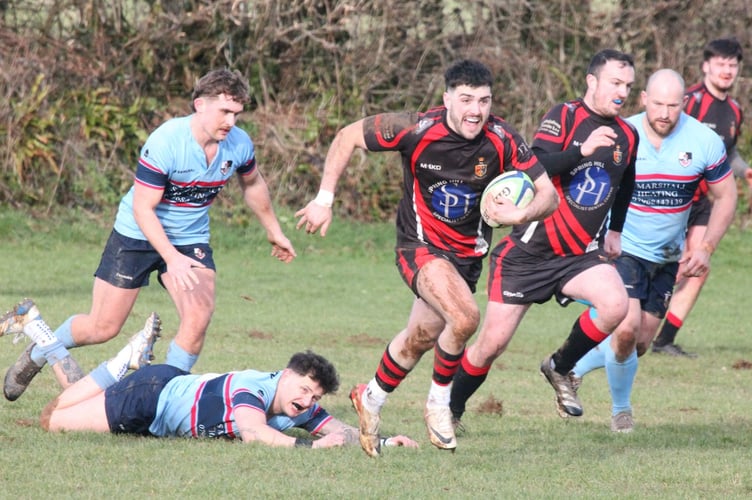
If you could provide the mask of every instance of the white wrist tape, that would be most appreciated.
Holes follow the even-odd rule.
[[[317,205],[328,208],[332,207],[334,199],[334,195],[332,192],[321,189],[318,193],[314,201]]]

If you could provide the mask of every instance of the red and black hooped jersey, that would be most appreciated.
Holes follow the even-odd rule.
[[[474,140],[468,140],[450,130],[446,118],[447,109],[442,106],[423,112],[384,113],[365,118],[363,132],[368,151],[399,151],[402,159],[403,173],[403,195],[397,210],[397,245],[403,247],[413,247],[429,245],[463,258],[481,257],[487,253],[492,229],[483,222],[480,213],[480,198],[486,186],[501,172],[516,169],[525,171],[533,181],[544,173],[544,169],[520,135],[502,119],[492,115],[479,135]]]
[[[604,224],[620,190],[631,194],[634,183],[634,166],[639,139],[636,130],[621,117],[605,118],[590,111],[582,99],[555,105],[544,117],[534,137],[532,147],[550,153],[554,153],[580,147],[594,130],[602,126],[613,128],[617,135],[614,146],[598,148],[593,155],[583,158],[569,169],[551,177],[560,199],[558,208],[552,215],[541,221],[515,226],[510,236],[525,252],[544,257],[578,255],[597,249],[598,241],[604,230]],[[624,200],[622,209],[626,212],[629,200]]]
[[[711,128],[722,138],[729,157],[734,149],[741,131],[741,127],[743,120],[743,113],[739,103],[728,95],[725,100],[721,100],[712,95],[703,82],[699,82],[687,89],[686,94],[688,99],[685,106],[685,112]],[[707,194],[708,190],[707,182],[702,180],[695,194],[695,200],[702,196]]]

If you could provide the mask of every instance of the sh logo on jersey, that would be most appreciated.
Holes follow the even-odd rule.
[[[430,187],[429,191],[431,195],[431,204],[434,216],[440,220],[447,222],[456,222],[465,218],[471,211],[477,203],[479,195],[464,183],[457,181],[449,182],[445,180]]]
[[[604,203],[611,191],[611,182],[610,177],[603,166],[600,162],[588,162],[574,173],[569,189],[569,197],[572,203],[584,209],[591,208],[596,208]]]

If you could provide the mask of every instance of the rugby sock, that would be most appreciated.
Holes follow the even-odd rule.
[[[456,373],[452,384],[450,402],[450,408],[454,417],[460,420],[466,409],[466,404],[469,399],[483,383],[486,379],[491,366],[483,367],[477,367],[471,364],[465,354],[462,358],[459,368]]]
[[[118,352],[116,356],[105,362],[106,368],[113,378],[117,381],[121,380],[125,375],[129,368],[131,355],[133,354],[133,347],[130,342]]]
[[[569,373],[581,357],[608,337],[609,333],[601,331],[594,323],[593,318],[597,315],[589,311],[593,308],[588,308],[579,317],[573,326],[569,336],[562,346],[553,354],[552,358],[554,362],[554,370],[558,373],[564,375]]]
[[[97,385],[104,390],[111,386],[115,384],[118,380],[110,371],[108,367],[109,360],[108,362],[103,362],[93,370],[89,374]]]
[[[65,348],[72,348],[79,346],[73,341],[71,329],[72,321],[75,316],[71,316],[59,327],[55,330],[54,335]],[[37,345],[31,350],[30,356],[33,362],[38,366],[43,366],[47,361],[38,342]]]
[[[52,366],[64,358],[70,355],[65,347],[55,336],[50,328],[40,316],[24,326],[24,332],[32,341],[36,343],[35,351],[36,349],[45,361],[37,365],[41,367],[46,360]]]
[[[387,345],[374,377],[375,381],[378,385],[385,393],[392,393],[406,377],[410,371],[400,366],[392,357],[389,352],[389,345]]]
[[[660,346],[665,346],[674,342],[679,329],[683,326],[683,321],[679,318],[670,312],[667,315],[660,332],[656,339],[654,340],[654,344]]]
[[[638,361],[637,354],[634,349],[624,362],[618,362],[612,349],[609,344],[608,348],[604,349],[606,374],[612,398],[612,416],[623,411],[631,411],[631,394],[638,367]]]
[[[388,396],[388,393],[382,389],[374,377],[368,384],[365,392],[365,396],[362,401],[363,406],[371,413],[379,413],[385,403]]]
[[[189,353],[180,347],[173,338],[169,346],[166,358],[166,364],[176,367],[189,373],[198,359],[198,355]]]
[[[437,341],[434,348],[434,362],[432,380],[428,398],[428,405],[433,405],[448,406],[450,399],[450,385],[456,372],[457,372],[464,350],[457,354],[450,354],[443,350]]]
[[[608,337],[578,360],[572,371],[577,377],[581,377],[594,370],[605,366],[604,344],[610,344],[610,337]]]

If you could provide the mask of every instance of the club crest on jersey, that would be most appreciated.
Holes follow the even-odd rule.
[[[483,177],[487,174],[488,164],[485,162],[483,157],[479,157],[478,162],[475,166],[474,169],[475,176],[479,178]]]
[[[613,152],[613,161],[615,165],[619,165],[622,163],[623,159],[623,153],[619,145],[616,145],[616,149]]]
[[[220,169],[221,174],[224,175],[228,173],[232,165],[232,161],[230,160],[226,160],[222,165]]]
[[[683,152],[679,154],[679,162],[682,167],[687,167],[691,165],[692,161],[692,152]]]
[[[202,260],[204,259],[206,255],[202,248],[198,248],[200,247],[196,247],[192,250],[194,255],[197,259]]]

